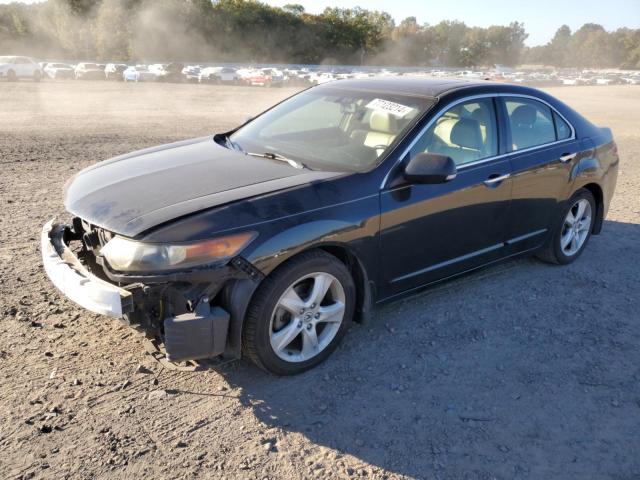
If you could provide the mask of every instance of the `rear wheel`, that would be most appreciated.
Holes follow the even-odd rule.
[[[14,82],[17,81],[17,77],[15,71],[11,70],[10,69],[7,73],[7,77],[8,81]]]
[[[265,279],[256,293],[247,313],[243,335],[243,352],[259,367],[277,375],[293,375],[309,369],[324,361],[335,349],[344,335],[353,316],[355,304],[355,286],[349,271],[343,263],[335,257],[324,252],[317,251],[303,254],[282,266]]]
[[[571,198],[561,213],[548,244],[537,256],[547,262],[565,265],[571,263],[577,259],[583,251],[591,235],[595,219],[596,207],[594,198],[591,192],[585,189],[579,189]]]

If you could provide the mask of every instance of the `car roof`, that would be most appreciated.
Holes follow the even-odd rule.
[[[421,77],[375,77],[363,79],[349,79],[326,83],[315,88],[346,88],[355,90],[376,91],[395,94],[438,98],[447,93],[458,89],[472,90],[476,87],[480,90],[486,91],[488,86],[495,92],[506,91],[513,91],[513,88],[506,88],[506,84],[497,82],[457,79]],[[530,91],[532,89],[509,85],[519,90]]]

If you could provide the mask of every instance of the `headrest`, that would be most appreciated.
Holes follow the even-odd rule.
[[[482,138],[480,126],[478,121],[470,118],[460,118],[451,130],[451,142],[461,147],[468,148],[476,150],[480,150],[482,146]]]
[[[536,120],[537,112],[535,108],[531,106],[527,105],[520,105],[513,111],[511,117],[512,123],[517,126],[532,127]]]
[[[471,118],[478,121],[479,123],[483,124],[487,124],[488,122],[488,113],[486,109],[484,108],[476,108],[471,114],[470,118]]]
[[[370,118],[369,123],[371,129],[380,132],[389,133],[393,134],[397,133],[397,119],[388,113],[380,111],[373,111]]]

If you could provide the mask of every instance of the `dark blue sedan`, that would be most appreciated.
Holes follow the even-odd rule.
[[[232,131],[123,155],[83,170],[67,184],[65,207],[75,217],[71,225],[46,224],[42,237],[43,264],[54,283],[69,297],[92,311],[125,318],[157,339],[170,361],[221,356],[234,359],[244,354],[265,370],[282,375],[298,373],[314,366],[330,355],[346,332],[351,321],[364,319],[374,306],[432,283],[516,256],[533,254],[550,263],[568,264],[580,257],[591,235],[600,233],[615,187],[619,159],[610,129],[597,127],[563,103],[538,90],[512,85],[465,81],[397,78],[335,81],[303,91]]]

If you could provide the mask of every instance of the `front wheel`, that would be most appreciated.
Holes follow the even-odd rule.
[[[586,189],[580,189],[571,197],[562,211],[548,244],[537,256],[547,262],[565,265],[571,263],[577,259],[583,251],[591,235],[595,221],[596,207],[595,200],[592,193]]]
[[[346,332],[353,316],[355,305],[355,286],[349,271],[343,263],[335,257],[325,252],[315,251],[300,255],[277,269],[260,285],[248,309],[243,334],[243,352],[259,367],[277,375],[290,375],[297,374],[314,367],[326,359],[335,349]]]
[[[41,72],[36,70],[33,75],[33,81],[36,82],[40,82],[40,81],[42,77]]]

